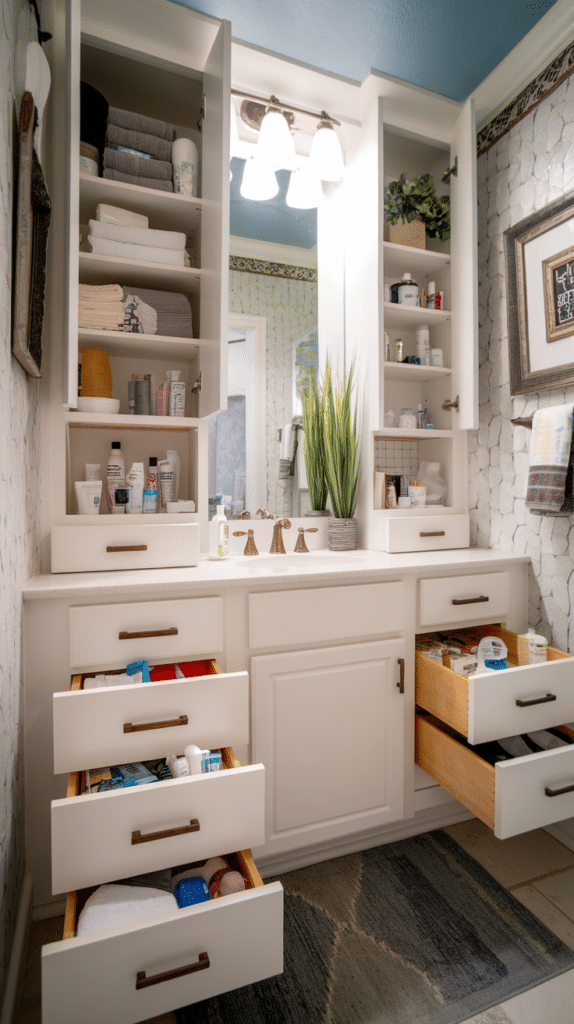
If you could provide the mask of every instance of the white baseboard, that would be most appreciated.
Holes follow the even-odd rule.
[[[11,953],[2,1008],[0,1018],[0,1024],[13,1024],[16,1008],[16,1002],[18,995],[26,957],[29,928],[31,917],[32,889],[32,875],[29,871],[25,876],[21,892]]]

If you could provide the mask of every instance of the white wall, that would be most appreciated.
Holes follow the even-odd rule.
[[[540,407],[574,402],[574,387],[550,390],[519,398],[510,397],[505,271],[503,249],[503,231],[574,188],[574,74],[564,82],[478,160],[479,217],[480,429],[470,435],[470,502],[474,544],[530,556],[529,623],[560,648],[574,652],[574,517],[539,517],[524,508],[529,458],[530,430],[510,425],[510,417],[529,415]]]
[[[11,950],[14,925],[24,868],[22,735],[21,730],[21,588],[39,567],[37,516],[39,505],[39,383],[28,376],[11,354],[12,220],[13,188],[13,131],[15,123],[15,41],[21,11],[25,17],[19,22],[22,33],[29,30],[29,4],[24,0],[1,0],[2,14],[0,29],[0,66],[2,77],[0,96],[0,580],[0,902],[0,992]]]

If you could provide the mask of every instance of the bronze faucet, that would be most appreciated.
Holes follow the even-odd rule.
[[[243,531],[234,531],[233,536],[246,536],[248,537],[244,551],[244,555],[258,555],[259,553],[256,547],[254,539],[254,533],[253,529],[249,529],[247,532]]]
[[[290,520],[286,518],[280,518],[274,521],[272,544],[271,543],[270,553],[286,553],[283,540],[282,528],[288,529],[292,526]]]
[[[308,553],[308,548],[306,544],[305,537],[305,532],[318,532],[318,528],[307,528],[299,527],[297,541],[294,550],[296,552],[300,552]]]

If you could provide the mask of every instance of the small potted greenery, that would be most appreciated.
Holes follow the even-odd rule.
[[[429,172],[408,182],[404,173],[395,181],[390,182],[385,191],[384,206],[385,218],[390,224],[390,240],[420,248],[425,248],[425,238],[447,241],[450,236],[450,196],[436,196],[433,178]]]
[[[327,505],[328,490],[325,477],[325,420],[324,397],[319,391],[316,382],[310,376],[308,386],[302,388],[303,416],[303,428],[304,434],[303,449],[311,509],[306,515],[326,516],[330,514]]]
[[[357,408],[353,404],[354,375],[352,366],[342,380],[334,384],[330,364],[327,359],[322,390],[322,401],[324,405],[325,439],[325,476],[333,513],[327,524],[327,543],[330,550],[346,550],[356,548],[358,539],[358,523],[354,515],[356,506],[358,481],[360,469],[360,435],[357,424]]]

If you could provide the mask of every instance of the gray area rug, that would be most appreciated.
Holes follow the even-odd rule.
[[[437,831],[277,876],[285,889],[285,969],[282,975],[176,1011],[179,1024],[457,1024],[574,966],[574,953],[496,881],[446,833]]]

